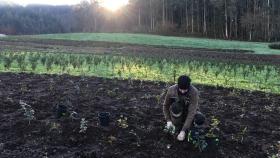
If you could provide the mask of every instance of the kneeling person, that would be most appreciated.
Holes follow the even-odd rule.
[[[204,124],[205,119],[204,115],[199,112],[198,109],[199,92],[198,91],[191,83],[191,79],[187,76],[183,75],[178,78],[178,83],[168,88],[168,89],[163,105],[163,110],[165,118],[167,122],[166,128],[169,130],[172,129],[176,129],[179,133],[180,134],[176,137],[179,141],[183,141],[185,139],[186,135],[186,131],[190,129],[193,125],[197,125],[200,126]]]

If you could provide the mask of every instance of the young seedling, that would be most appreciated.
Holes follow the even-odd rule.
[[[237,139],[241,142],[239,143],[243,143],[245,135],[246,135],[247,131],[247,127],[243,127],[245,128],[243,129],[242,130],[239,134],[238,132]]]
[[[81,90],[78,82],[74,87],[75,89],[76,94],[79,95]]]
[[[35,119],[34,112],[35,114],[35,112],[30,105],[27,104],[21,100],[20,99],[19,105],[20,103],[21,109],[24,113],[24,115],[27,119],[29,122],[30,125],[30,121]]]
[[[113,143],[113,142],[117,141],[117,138],[111,135],[111,136],[108,137],[108,142],[111,146]]]
[[[127,120],[128,120],[126,116],[125,118],[122,114],[120,117],[121,118],[117,120],[118,124],[119,127],[123,128],[127,128],[128,126]]]
[[[29,55],[29,59],[28,57],[29,60],[30,65],[31,63],[31,67],[32,71],[35,71],[36,70],[39,58],[39,55],[35,54],[33,54]]]
[[[141,139],[140,138],[134,130],[131,130],[129,133],[135,136],[137,140],[136,144],[139,148],[141,146],[140,143],[141,143]]]
[[[117,72],[119,78],[122,78],[122,72],[123,71],[119,70]]]
[[[220,123],[220,122],[217,118],[213,117],[212,118],[212,123],[210,124],[210,128],[207,134],[206,133],[206,137],[213,138],[219,137],[218,136],[217,134],[220,130],[218,126]]]
[[[13,60],[13,58],[8,57],[4,56],[3,58],[4,66],[5,70],[9,70],[12,64]]]
[[[74,111],[73,110],[70,114],[70,118],[73,120],[78,119],[78,113]]]
[[[52,68],[54,58],[51,56],[49,56],[46,61],[45,64],[46,70],[49,72]]]
[[[42,65],[45,65],[46,63],[47,58],[46,54],[44,54],[40,57],[40,61]]]
[[[208,144],[206,141],[205,136],[198,131],[189,131],[188,136],[188,142],[192,143],[195,147],[199,149],[200,151],[201,152],[205,150],[207,148]]]
[[[50,82],[49,86],[49,90],[51,94],[54,94],[55,84],[55,82],[53,78],[52,78],[48,81]]]
[[[26,67],[27,63],[26,65],[25,58],[25,54],[21,54],[23,55],[18,55],[16,58],[16,60],[21,71],[25,71]]]
[[[108,96],[113,98],[114,97],[118,96],[117,95],[117,93],[113,90],[108,90],[107,93]]]
[[[176,128],[175,127],[173,128],[169,128],[166,126],[165,125],[164,132],[167,133],[168,133],[174,136],[176,132]]]
[[[50,126],[49,131],[51,132],[55,132],[61,134],[62,133],[62,129],[61,124],[54,122],[49,122],[48,125]]]
[[[129,86],[132,88],[134,84],[133,79],[129,78],[128,81]]]
[[[85,120],[87,119],[83,118],[82,117],[80,124],[80,129],[79,133],[85,133],[88,127],[87,128],[88,124],[87,123],[89,122]]]
[[[146,94],[140,98],[142,99],[146,99],[147,100],[153,98],[154,96],[150,94]]]
[[[280,154],[275,154],[271,156],[268,156],[268,158],[279,158],[280,156]]]

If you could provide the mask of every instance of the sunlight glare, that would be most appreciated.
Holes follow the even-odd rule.
[[[107,9],[112,11],[116,11],[122,7],[126,5],[127,5],[129,0],[104,0],[101,2],[101,6],[102,6]]]

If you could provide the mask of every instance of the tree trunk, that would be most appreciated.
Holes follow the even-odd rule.
[[[227,5],[227,0],[224,0],[225,4],[224,3],[225,7],[225,36],[227,40],[228,38],[228,18]]]
[[[251,30],[251,38],[250,36],[251,40],[250,38],[251,41],[254,37],[254,33],[256,28],[256,0],[253,0],[253,24]]]
[[[251,27],[249,34],[249,41],[253,40],[252,39],[252,29]]]
[[[186,19],[186,30],[188,34],[189,19],[188,18],[188,0],[186,0],[186,11],[185,15]]]
[[[237,14],[236,12],[235,19],[235,38],[238,39],[238,20],[237,22],[238,18]]]
[[[205,35],[207,35],[207,29],[206,16],[206,0],[204,0],[204,20],[203,33]]]
[[[152,5],[152,0],[150,0],[150,30],[153,31],[153,18]]]
[[[174,10],[172,6],[171,13],[171,23],[173,27],[174,24]]]
[[[141,8],[139,6],[138,13],[138,26],[141,27]]]
[[[194,0],[192,0],[192,9],[191,7],[192,11],[192,21],[191,19],[192,23],[192,34],[194,31]]]
[[[267,0],[267,8],[268,6],[267,15],[267,40],[270,41],[270,0]]]
[[[199,0],[197,3],[197,7],[196,5],[197,9],[197,31],[199,34],[200,30],[200,14],[199,10],[200,12],[199,7]]]
[[[213,9],[214,21],[214,25],[213,23],[214,27],[214,38],[216,38],[217,37],[216,32],[216,14],[215,16],[216,12],[215,14],[215,8]]]
[[[162,24],[164,28],[165,25],[165,0],[163,0],[162,5]]]

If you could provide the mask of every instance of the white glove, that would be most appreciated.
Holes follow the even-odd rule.
[[[176,129],[176,128],[171,121],[168,121],[166,126],[165,127],[164,131],[173,135],[174,133],[175,135]]]
[[[179,141],[183,141],[185,139],[185,135],[186,135],[185,131],[181,131],[177,137],[177,138]]]
[[[175,127],[171,121],[168,121],[166,126],[168,129],[172,129],[175,128]]]

